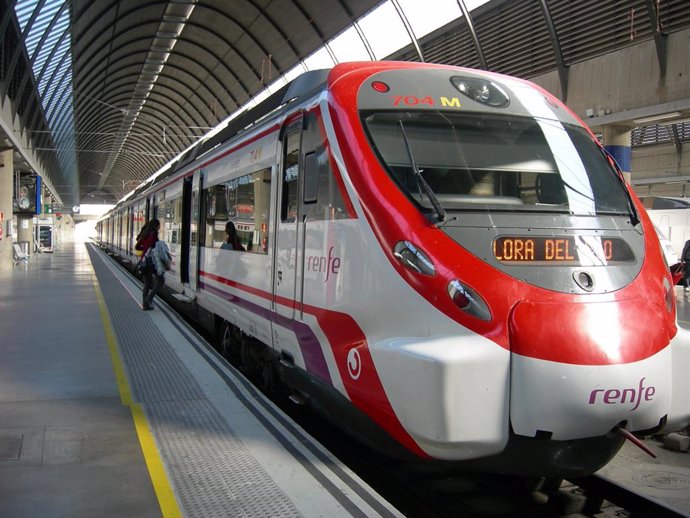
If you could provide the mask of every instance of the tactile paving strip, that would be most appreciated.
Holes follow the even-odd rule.
[[[205,398],[199,385],[179,360],[158,330],[150,324],[149,316],[140,310],[122,286],[110,273],[92,249],[88,247],[102,291],[108,293],[108,308],[128,374],[133,398],[143,405],[179,501],[187,517],[225,517],[229,516],[282,517],[301,516],[294,505],[252,456],[227,423]]]

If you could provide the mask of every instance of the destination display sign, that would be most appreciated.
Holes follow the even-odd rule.
[[[625,241],[619,238],[601,238],[597,236],[569,236],[557,237],[535,236],[500,236],[493,241],[493,252],[496,259],[503,263],[513,263],[528,264],[533,263],[567,265],[596,264],[605,265],[620,263],[634,262],[635,258],[632,251]]]

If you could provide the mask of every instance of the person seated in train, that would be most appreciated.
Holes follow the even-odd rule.
[[[239,250],[243,251],[245,250],[237,233],[236,227],[232,221],[228,221],[226,224],[225,231],[227,236],[225,242],[221,245],[221,249],[230,250]]]

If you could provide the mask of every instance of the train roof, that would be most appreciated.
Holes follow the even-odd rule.
[[[144,181],[131,192],[120,200],[110,212],[119,210],[127,200],[136,199],[155,183],[170,177],[190,163],[260,122],[271,114],[288,105],[308,98],[325,85],[330,69],[321,69],[306,72],[289,82],[253,108],[240,112],[236,117],[229,121],[224,128],[199,142],[184,152],[165,169],[158,174]],[[108,217],[109,212],[102,217]]]

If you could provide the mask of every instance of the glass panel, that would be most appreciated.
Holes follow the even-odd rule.
[[[329,46],[339,62],[358,61],[370,61],[371,59],[359,34],[355,28],[351,27],[329,42]]]
[[[420,205],[428,208],[432,206],[411,166],[409,154],[412,154],[421,175],[446,209],[460,209],[479,204],[490,205],[496,210],[554,211],[577,214],[617,213],[628,214],[628,200],[619,179],[603,153],[582,128],[551,120],[503,115],[442,113],[438,112],[384,112],[365,115],[365,123],[372,143],[389,172],[402,189]],[[401,121],[404,126],[408,146],[401,130]]]
[[[359,25],[375,55],[376,59],[383,59],[404,46],[410,43],[410,38],[399,15],[390,1],[388,1],[360,20]]]
[[[204,193],[207,201],[206,234],[206,246],[238,251],[242,250],[262,254],[267,253],[271,179],[271,169],[267,168],[209,188]],[[216,210],[211,210],[209,203],[215,203]]]
[[[461,16],[461,12],[456,0],[435,0],[431,9],[428,2],[421,2],[418,0],[398,0],[401,7],[412,28],[415,35],[418,39],[440,27]],[[469,4],[466,0],[466,4],[470,10]]]
[[[288,135],[285,139],[283,175],[283,201],[281,215],[282,221],[287,222],[292,222],[296,220],[298,209],[298,190],[299,168],[300,136],[300,132],[296,131]]]
[[[312,54],[303,61],[308,70],[312,70],[325,69],[332,68],[335,64],[332,59],[325,47],[321,47],[321,49]]]
[[[193,190],[191,200],[191,211],[192,215],[190,223],[190,246],[195,247],[198,243],[198,232],[199,210],[199,190]]]
[[[176,214],[175,205],[178,200],[168,200],[162,202],[158,207],[156,213],[161,225],[159,233],[159,238],[170,244],[175,244],[179,243],[178,233],[174,231],[174,226],[175,218],[179,217],[181,223],[181,217]]]
[[[136,242],[136,238],[139,234],[145,223],[145,204],[141,201],[133,210],[133,235],[132,233],[133,242],[130,249],[134,250],[134,246]]]
[[[309,221],[344,219],[349,218],[339,185],[331,168],[326,148],[320,145],[316,151],[304,158],[311,156],[316,170],[316,194],[315,199],[316,203],[312,203],[304,206],[304,210]],[[309,201],[305,195],[305,203]],[[305,183],[308,181],[305,175]]]
[[[304,190],[303,197],[303,203],[308,204],[317,202],[318,196],[318,172],[316,160],[314,153],[310,153],[305,156]]]
[[[180,244],[181,238],[179,230],[181,226],[181,208],[182,200],[179,198],[172,200],[167,200],[161,203],[157,210],[157,216],[161,224],[159,233],[159,237],[169,244]]]

